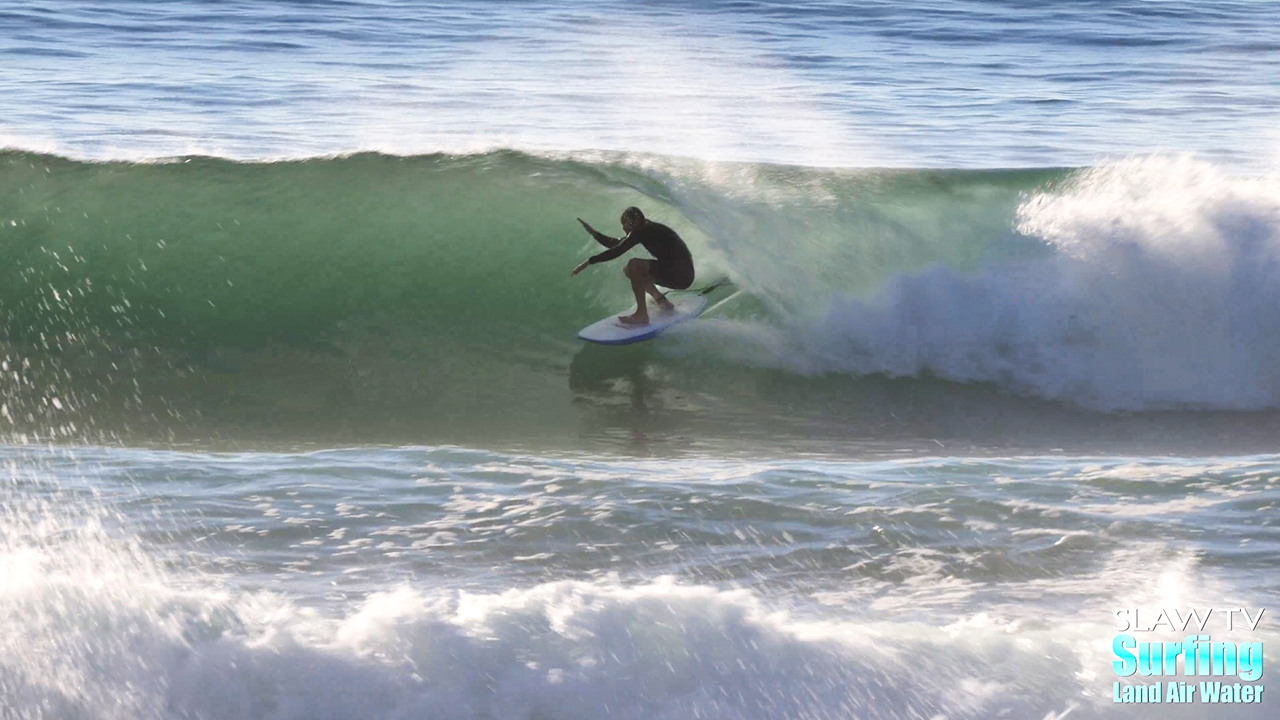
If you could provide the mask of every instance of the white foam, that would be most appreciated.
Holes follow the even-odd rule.
[[[738,358],[800,371],[919,376],[926,373],[961,382],[992,382],[1020,392],[1102,409],[1201,408],[1254,409],[1280,407],[1280,257],[1280,175],[1245,178],[1228,175],[1211,164],[1188,157],[1132,158],[1077,173],[1066,185],[1027,196],[1018,210],[1018,230],[1045,242],[1052,254],[1038,259],[996,262],[970,272],[939,266],[894,275],[872,294],[832,296],[825,317],[794,315],[777,332],[767,333],[763,353],[740,349]],[[796,348],[780,356],[784,342]]]
[[[778,587],[783,578],[768,578],[775,594],[663,578],[541,582],[488,590],[449,587],[430,577],[361,595],[350,605],[279,593],[239,591],[236,578],[201,572],[181,543],[166,557],[142,545],[119,517],[17,465],[9,466],[18,492],[5,495],[0,508],[0,692],[5,718],[509,718],[520,720],[599,718],[858,718],[1143,717],[1142,711],[1110,706],[1107,656],[1114,607],[1255,606],[1189,553],[1154,542],[1128,543],[1088,570],[987,583],[957,577],[945,567],[956,558],[943,549],[902,546],[879,576],[850,571],[847,592],[807,598]],[[694,463],[676,463],[664,485],[699,474]],[[768,468],[721,463],[710,468],[712,477]],[[1142,474],[1123,462],[1108,465],[1123,479],[1140,480]],[[1080,477],[1105,479],[1106,463],[1078,468]],[[1240,471],[1248,466],[1225,461],[1196,467]],[[1264,706],[1244,708],[1243,717],[1265,717]],[[177,452],[164,459],[171,466],[185,457]],[[653,469],[669,464],[643,461],[638,466]]]
[[[1011,706],[1039,714],[1047,704],[1069,702],[1059,690],[1029,702],[1008,694],[1018,681],[1010,657],[1041,665],[1004,632],[950,633],[924,627],[801,622],[767,609],[751,593],[681,585],[663,579],[645,585],[562,582],[497,593],[429,592],[403,587],[372,595],[345,617],[327,617],[272,595],[238,596],[222,591],[186,590],[96,574],[79,578],[49,575],[38,587],[0,592],[7,660],[2,676],[9,708],[23,717],[160,718],[172,717],[243,718],[598,718],[930,717],[939,714],[964,717]]]
[[[1043,717],[1073,708],[1077,717],[1107,716],[1100,679],[1080,680],[1081,671],[1108,667],[1100,647],[1108,632],[1096,624],[1047,623],[1032,627],[984,612],[940,628],[917,622],[806,620],[767,607],[753,593],[679,584],[663,578],[645,584],[556,582],[490,594],[401,587],[373,594],[343,616],[329,616],[271,594],[240,595],[212,587],[187,588],[97,571],[87,574],[46,573],[40,582],[0,586],[0,610],[5,654],[0,676],[9,710],[22,718],[599,718],[790,718]]]

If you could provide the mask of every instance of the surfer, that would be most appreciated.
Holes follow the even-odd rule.
[[[597,231],[579,217],[578,220],[589,234],[607,249],[578,265],[571,274],[575,276],[589,265],[609,261],[619,257],[639,244],[655,259],[632,258],[625,267],[624,274],[630,281],[637,303],[637,310],[631,315],[619,316],[618,321],[626,325],[640,326],[649,324],[645,295],[649,294],[663,311],[671,312],[675,307],[656,286],[677,290],[687,289],[693,283],[695,275],[692,257],[685,243],[674,230],[662,224],[647,219],[638,207],[627,207],[621,215],[621,223],[625,236],[620,239],[609,237]]]

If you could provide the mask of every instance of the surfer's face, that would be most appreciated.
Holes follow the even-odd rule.
[[[624,215],[621,219],[621,225],[624,232],[629,234],[638,227],[638,223],[633,219]]]

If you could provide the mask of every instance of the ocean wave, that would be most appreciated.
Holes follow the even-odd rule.
[[[698,259],[699,285],[729,279],[707,319],[670,336],[659,357],[698,358],[700,367],[769,368],[809,376],[934,378],[953,383],[988,383],[1007,392],[1098,410],[1271,409],[1280,405],[1272,363],[1280,337],[1275,315],[1278,209],[1274,177],[1235,177],[1192,157],[1135,158],[1093,168],[1002,171],[837,170],[603,153],[540,155],[504,151],[461,156],[360,155],[274,163],[246,163],[198,157],[163,163],[86,163],[17,151],[0,155],[0,240],[8,421],[48,424],[67,407],[86,409],[121,387],[161,378],[169,398],[193,392],[190,377],[216,375],[257,376],[255,394],[285,369],[315,368],[311,388],[331,386],[344,373],[385,381],[383,390],[353,389],[368,402],[393,399],[429,371],[427,397],[471,387],[476,393],[547,372],[574,375],[574,331],[631,300],[617,268],[603,267],[571,280],[567,272],[593,249],[573,218],[583,217],[608,231],[621,208],[635,203],[684,234]],[[209,408],[180,404],[160,411],[190,417]],[[73,421],[81,430],[96,417],[87,409]],[[116,404],[140,405],[142,390]]]
[[[1002,618],[1000,613],[977,612],[942,626],[865,609],[856,613],[831,592],[824,613],[775,606],[751,591],[684,583],[661,577],[644,582],[564,581],[492,590],[402,584],[370,592],[345,609],[328,610],[283,593],[239,591],[215,575],[195,571],[177,557],[166,560],[103,522],[60,523],[47,514],[38,522],[13,522],[0,549],[0,650],[0,685],[7,718],[38,719],[262,718],[502,718],[554,720],[577,718],[838,718],[1131,717],[1143,709],[1112,706],[1100,668],[1108,667],[1098,639],[1109,636],[1108,625],[1064,617]],[[1147,560],[1158,547],[1120,554],[1103,568],[1108,581],[1150,590],[1159,572],[1161,602],[1203,579],[1190,559],[1153,569]],[[1160,708],[1160,717],[1198,717],[1196,708]],[[1264,717],[1252,705],[1243,717]]]
[[[328,615],[276,593],[234,593],[213,579],[173,578],[142,555],[114,550],[110,539],[81,530],[77,547],[91,551],[67,556],[65,544],[6,548],[0,610],[6,661],[0,664],[0,683],[8,716],[19,718],[305,718],[328,717],[427,718],[742,718],[793,717],[832,718],[984,717],[1001,710],[1042,717],[1077,705],[1073,663],[1058,665],[1047,654],[1070,651],[1045,633],[1017,635],[979,618],[955,632],[939,632],[924,625],[806,621],[767,607],[751,593],[657,580],[646,584],[558,582],[496,592],[430,590],[403,586],[373,593],[343,615]],[[1033,682],[1036,692],[1017,692],[1023,681]]]
[[[103,448],[6,449],[0,487],[0,715],[14,719],[307,718],[674,718],[1204,717],[1204,705],[1136,707],[1112,703],[1109,643],[1115,608],[1261,607],[1268,592],[1255,581],[1269,541],[1248,527],[1209,539],[1203,531],[1271,502],[1276,456],[1187,460],[1045,456],[984,461],[966,457],[865,462],[609,461],[587,456],[544,457],[448,447],[219,454]],[[1271,643],[1275,634],[1265,623],[1256,633],[1237,627],[1232,637]],[[815,554],[789,561],[779,550],[800,543]],[[1265,717],[1266,705],[1249,705],[1240,717]],[[741,580],[708,577],[737,565]],[[413,530],[432,532],[429,542],[413,542]]]

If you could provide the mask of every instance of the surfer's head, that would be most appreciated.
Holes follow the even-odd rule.
[[[621,224],[624,231],[629,234],[643,225],[646,220],[641,210],[637,207],[632,206],[625,209],[621,215]]]

